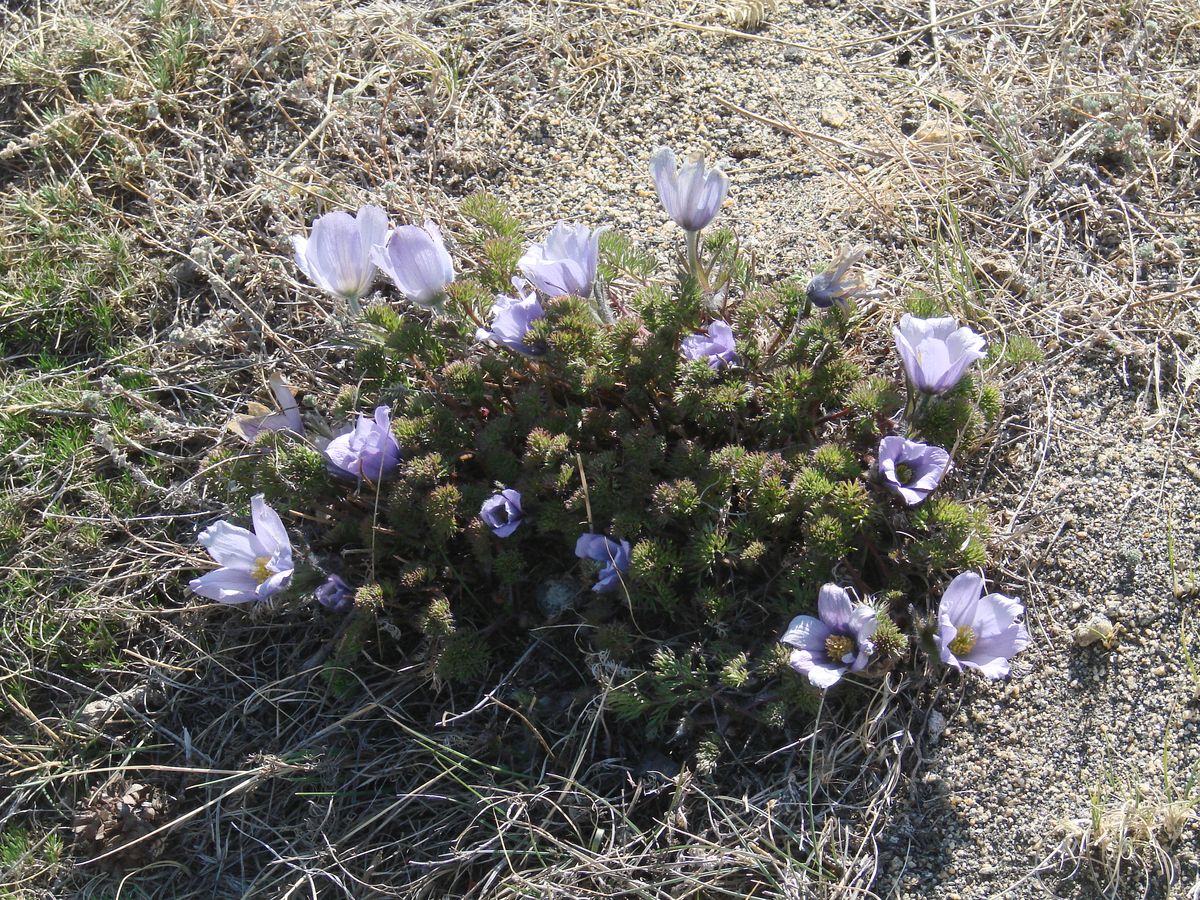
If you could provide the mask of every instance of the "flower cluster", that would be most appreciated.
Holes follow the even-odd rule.
[[[577,617],[574,642],[553,653],[598,652],[636,674],[608,695],[617,714],[659,729],[696,708],[734,702],[775,725],[806,704],[804,691],[877,676],[919,659],[908,651],[911,634],[934,662],[999,678],[1028,640],[1015,599],[983,592],[987,517],[949,492],[955,459],[982,446],[1000,411],[999,393],[983,376],[984,338],[920,297],[894,328],[896,359],[858,346],[851,323],[883,320],[857,250],[841,250],[830,267],[807,278],[762,282],[740,254],[733,230],[713,225],[729,197],[730,179],[720,169],[664,149],[653,155],[649,170],[666,215],[683,230],[675,275],[659,275],[659,261],[617,230],[561,221],[535,242],[497,200],[482,194],[463,201],[461,218],[471,224],[450,248],[434,223],[393,225],[377,206],[324,214],[293,245],[297,267],[320,289],[357,308],[383,272],[395,290],[381,289],[361,313],[348,385],[336,398],[305,397],[303,406],[280,377],[270,380],[278,410],[254,405],[229,426],[248,444],[210,464],[233,506],[250,496],[254,531],[218,521],[199,536],[221,568],[191,582],[197,594],[225,603],[306,597],[359,623],[389,616],[403,627],[346,627],[337,661],[347,667],[368,640],[395,640],[436,679],[465,682],[482,676],[494,655],[508,655],[538,618]],[[937,608],[919,585],[949,583]],[[292,537],[267,502],[289,505]]]

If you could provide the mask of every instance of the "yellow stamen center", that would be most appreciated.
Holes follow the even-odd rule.
[[[831,661],[840,663],[845,661],[845,657],[854,653],[854,640],[848,636],[835,634],[828,637],[825,644],[827,654]]]
[[[901,463],[895,466],[895,471],[897,479],[901,484],[906,485],[911,482],[915,474],[912,468],[908,464]]]
[[[977,637],[973,629],[969,626],[962,625],[957,627],[956,637],[949,643],[948,648],[956,657],[960,657],[971,652],[977,644]]]
[[[267,567],[270,560],[269,555],[256,558],[254,567],[251,572],[253,578],[260,584],[268,580],[274,573]]]

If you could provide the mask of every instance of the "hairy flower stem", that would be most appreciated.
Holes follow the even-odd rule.
[[[615,319],[607,296],[608,292],[608,285],[603,283],[597,278],[587,299],[589,308],[600,324],[605,325],[610,325],[614,323]]]
[[[700,231],[687,231],[686,235],[687,261],[688,270],[695,278],[702,290],[707,290],[707,277],[701,262],[699,248]]]
[[[905,410],[905,420],[909,437],[920,436],[920,422],[931,401],[931,395],[922,392],[915,389],[910,381],[908,387],[908,398]]]

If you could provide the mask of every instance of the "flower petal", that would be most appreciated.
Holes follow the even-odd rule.
[[[353,217],[343,211],[334,211],[319,217],[313,224],[305,254],[309,267],[309,274],[319,286],[332,293],[344,296],[359,296],[359,291],[369,269],[369,260],[360,251],[358,227]]]
[[[592,533],[586,533],[579,536],[575,549],[575,555],[580,558],[586,558],[598,561],[608,561],[610,554],[609,545],[611,541],[603,535]]]
[[[303,436],[304,430],[298,404],[293,393],[281,375],[273,372],[268,381],[279,405],[288,428],[298,436]]]
[[[269,555],[260,540],[249,530],[222,520],[212,524],[199,534],[198,540],[205,547],[216,562],[224,567],[241,570],[248,573],[253,569],[258,556]]]
[[[828,638],[833,632],[829,625],[817,618],[806,615],[799,615],[793,619],[779,640],[783,644],[799,649],[814,652],[824,653],[825,643]]]
[[[939,629],[949,625],[974,627],[975,621],[976,607],[984,589],[984,579],[976,572],[967,571],[956,576],[947,587],[939,603],[938,616]]]
[[[859,604],[853,608],[849,620],[849,626],[852,634],[855,638],[857,643],[862,643],[870,640],[874,635],[878,626],[878,620],[876,610],[865,604]]]
[[[248,602],[255,600],[258,583],[250,573],[227,568],[221,568],[189,581],[189,588],[198,595],[218,602],[232,604]]]
[[[827,583],[821,587],[818,599],[818,610],[820,619],[836,631],[847,631],[850,626],[853,604],[851,598],[846,590],[835,584]]]
[[[1006,677],[1010,674],[1011,668],[1009,659],[1004,656],[996,656],[985,660],[981,662],[977,662],[970,658],[961,659],[962,666],[975,669],[990,679],[997,680]]]
[[[843,665],[837,666],[826,663],[813,662],[808,668],[807,673],[810,682],[813,686],[823,690],[830,688],[840,680],[847,667]]]
[[[260,494],[252,497],[251,510],[255,533],[264,547],[273,554],[278,550],[285,548],[290,552],[291,545],[289,536],[279,516],[265,501],[264,495]]]
[[[679,193],[677,185],[677,163],[675,153],[667,147],[659,147],[650,158],[650,172],[660,200],[669,217],[676,221],[679,216]]]
[[[257,599],[263,600],[282,590],[287,587],[293,574],[293,570],[289,568],[283,571],[273,574],[266,580],[257,586],[255,591]]]

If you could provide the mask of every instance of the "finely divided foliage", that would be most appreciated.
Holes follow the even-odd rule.
[[[375,297],[358,325],[362,348],[351,403],[377,405],[354,424],[332,425],[313,411],[306,429],[285,418],[232,464],[235,485],[256,485],[295,512],[309,567],[291,593],[421,637],[397,647],[404,659],[421,661],[434,681],[476,682],[537,620],[571,622],[580,634],[569,651],[628,674],[616,687],[599,678],[590,689],[608,694],[613,710],[653,735],[688,727],[699,709],[737,710],[764,735],[810,703],[795,677],[823,690],[848,677],[875,680],[897,667],[941,663],[998,677],[1026,639],[1009,639],[1020,605],[1007,604],[1005,639],[991,634],[997,595],[933,611],[929,588],[954,576],[948,598],[983,560],[983,519],[944,494],[928,506],[950,468],[949,446],[968,453],[985,440],[998,408],[974,363],[984,358],[984,337],[953,319],[904,316],[894,335],[908,390],[907,405],[885,377],[897,364],[856,352],[854,334],[881,327],[854,250],[807,283],[756,281],[727,230],[703,236],[727,194],[728,178],[695,158],[677,171],[673,152],[663,150],[650,164],[665,209],[686,233],[676,270],[621,266],[635,254],[628,236],[561,222],[522,252],[519,225],[492,198],[472,197],[462,207],[487,258],[461,260],[461,278],[435,224],[386,229],[374,207],[360,209],[357,221],[372,223],[378,244],[364,248],[344,214],[342,249],[326,254],[362,282],[368,256],[388,274],[402,298]],[[272,569],[252,563],[254,585],[215,597],[230,603],[265,598],[280,589]],[[370,602],[352,604],[344,576],[363,586]],[[310,253],[333,222],[329,213],[314,224]],[[314,263],[305,269],[320,288],[335,280]],[[911,655],[907,631],[929,655]]]

